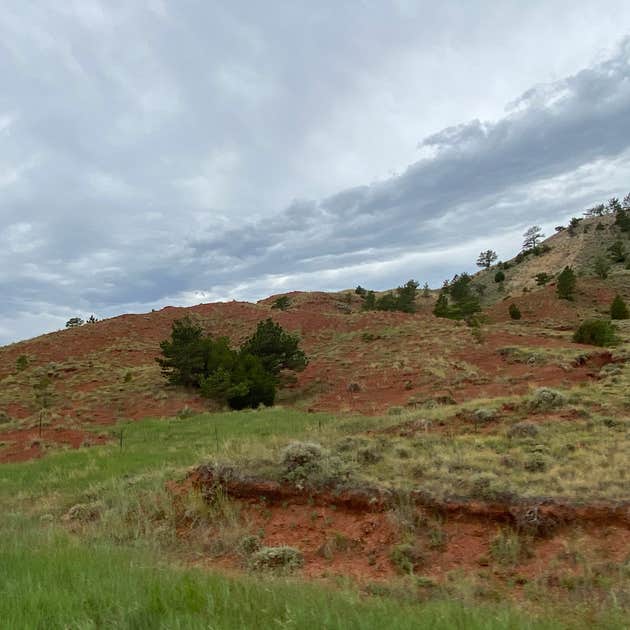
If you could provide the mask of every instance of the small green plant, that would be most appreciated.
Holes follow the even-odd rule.
[[[256,572],[271,572],[284,575],[291,573],[302,567],[304,561],[302,553],[298,549],[288,546],[280,546],[276,547],[264,547],[250,555],[249,569]]]
[[[543,286],[547,284],[552,278],[553,277],[549,274],[545,272],[542,272],[535,275],[535,279],[538,286]]]
[[[509,307],[509,314],[511,319],[514,320],[520,320],[522,316],[520,310],[516,304],[512,303]]]
[[[29,360],[27,356],[23,354],[18,357],[16,361],[16,371],[21,372],[27,369],[29,364]]]
[[[291,306],[291,302],[288,296],[284,295],[286,296],[281,296],[276,299],[272,304],[271,308],[283,311],[285,311]]]
[[[494,280],[496,283],[500,283],[504,281],[506,277],[504,271],[500,270],[495,273]]]
[[[490,543],[490,553],[493,559],[499,564],[505,566],[512,566],[517,564],[522,560],[529,555],[525,542],[517,532],[509,529],[501,529]]]
[[[609,261],[605,258],[603,256],[599,256],[595,261],[594,266],[594,270],[596,275],[601,279],[607,279],[610,271],[611,266]]]
[[[131,371],[127,371],[124,376],[123,381],[125,383],[129,383],[132,381],[133,377],[132,373]]]
[[[627,254],[624,243],[621,241],[615,241],[608,249],[611,258],[614,263],[622,263],[626,261]]]
[[[607,320],[586,320],[580,324],[573,336],[573,342],[598,346],[608,346],[614,344],[616,340],[616,330],[613,324]]]
[[[620,320],[627,319],[630,317],[630,313],[628,307],[625,302],[621,296],[617,294],[612,303],[611,304],[610,311],[611,319]]]
[[[425,555],[421,548],[416,544],[409,542],[404,542],[393,547],[390,553],[390,559],[397,569],[402,573],[409,574],[413,574],[416,567],[422,565],[425,560]]]

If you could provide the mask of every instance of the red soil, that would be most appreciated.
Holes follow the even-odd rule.
[[[524,326],[517,326],[512,334],[507,326],[488,328],[482,343],[477,343],[465,323],[435,318],[430,312],[432,302],[420,300],[419,312],[413,315],[395,312],[360,312],[360,297],[321,293],[292,293],[292,307],[286,311],[271,310],[273,297],[256,304],[235,302],[199,305],[191,308],[168,307],[149,314],[120,316],[82,327],[56,332],[0,349],[0,380],[11,376],[11,387],[0,393],[0,411],[13,420],[34,420],[32,383],[35,369],[44,367],[51,376],[56,397],[51,413],[61,423],[111,424],[122,418],[137,419],[174,415],[186,407],[201,411],[211,406],[193,392],[166,387],[155,360],[159,353],[159,342],[168,337],[173,320],[188,315],[197,318],[207,332],[215,336],[228,336],[236,346],[249,336],[259,321],[270,316],[290,331],[299,333],[310,362],[293,386],[282,392],[280,402],[296,403],[315,411],[356,412],[379,415],[394,406],[417,406],[439,394],[460,403],[474,398],[526,393],[533,386],[563,387],[596,378],[598,369],[607,359],[594,359],[572,366],[549,363],[535,366],[510,361],[498,353],[502,347],[515,346],[546,349],[579,348],[564,339],[540,335]],[[555,298],[551,288],[521,299],[542,301],[545,316],[578,308]],[[15,373],[16,358],[26,354],[31,364],[25,372]],[[595,301],[609,298],[598,290]],[[584,347],[584,352],[597,355],[592,348]],[[128,382],[123,378],[128,371],[133,378]]]
[[[227,478],[221,481],[222,490],[240,503],[242,518],[252,532],[262,533],[262,544],[268,546],[288,545],[299,549],[304,557],[303,577],[311,578],[345,575],[363,583],[391,579],[399,570],[391,560],[391,552],[401,540],[413,543],[422,554],[415,571],[439,582],[446,581],[449,573],[458,570],[474,574],[495,563],[492,557],[492,542],[502,528],[515,526],[514,517],[524,507],[476,502],[422,504],[423,500],[418,496],[417,512],[426,522],[411,535],[402,530],[394,508],[385,496],[364,491],[348,492],[338,495],[325,492],[304,492],[293,486],[256,480]],[[563,572],[579,573],[580,569],[568,550],[579,541],[581,551],[590,555],[593,561],[623,562],[628,550],[627,540],[630,533],[630,504],[605,504],[586,506],[543,502],[538,508],[545,519],[553,519],[556,525],[546,536],[528,539],[529,553],[508,568],[494,568],[500,578],[517,578],[520,583]],[[210,497],[216,480],[209,469],[203,467],[192,473],[183,485],[170,487],[177,494],[196,488]],[[202,564],[233,568],[242,567],[242,557],[229,555],[219,559],[203,558]],[[432,545],[430,531],[440,531],[443,545]],[[210,524],[208,538],[217,535]],[[183,527],[179,534],[185,537],[189,533]]]
[[[82,446],[105,444],[108,438],[77,429],[69,429],[58,427],[42,427],[41,436],[38,428],[30,429],[7,431],[0,433],[0,441],[3,445],[0,449],[0,463],[19,462],[43,456],[46,448],[52,445],[78,448]]]

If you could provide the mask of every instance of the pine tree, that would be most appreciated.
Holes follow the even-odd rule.
[[[481,252],[476,262],[477,266],[482,268],[489,269],[492,265],[497,259],[497,255],[495,251],[491,250],[487,250]]]
[[[558,297],[562,299],[572,300],[576,289],[576,277],[572,268],[568,266],[559,274],[556,289]]]
[[[531,250],[536,248],[540,240],[544,239],[544,235],[540,226],[535,225],[529,228],[523,235],[524,239],[523,244],[523,251]]]

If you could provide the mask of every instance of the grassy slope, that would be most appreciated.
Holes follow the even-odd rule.
[[[248,442],[250,446],[323,432],[339,432],[339,424],[332,428],[331,417],[273,409],[263,412],[195,416],[184,420],[150,421],[124,426],[124,448],[108,447],[59,452],[25,464],[5,465],[0,470],[0,618],[4,627],[19,628],[325,628],[532,628],[559,627],[553,622],[534,621],[506,607],[470,608],[456,602],[435,602],[421,606],[380,599],[361,600],[354,591],[331,592],[314,586],[280,580],[261,582],[248,577],[232,578],[163,564],[156,549],[140,534],[121,545],[114,533],[94,540],[79,540],[62,527],[60,518],[70,504],[95,498],[118,503],[145,489],[158,492],[166,478],[181,476],[184,466],[207,453],[226,448],[235,440]],[[375,421],[358,419],[352,429]]]

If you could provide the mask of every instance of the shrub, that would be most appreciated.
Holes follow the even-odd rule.
[[[507,432],[508,438],[523,438],[534,437],[538,436],[539,432],[538,428],[535,424],[528,422],[518,422],[510,427]]]
[[[594,270],[596,275],[601,279],[606,279],[610,271],[611,266],[608,260],[601,256],[599,256],[595,261],[594,266]]]
[[[609,248],[610,255],[613,262],[617,263],[621,263],[625,262],[627,255],[624,245],[622,241],[615,241]]]
[[[390,558],[393,564],[403,573],[412,574],[416,566],[421,565],[425,560],[425,555],[418,545],[411,543],[402,543],[393,547],[390,553]]]
[[[538,286],[543,286],[549,282],[552,278],[553,277],[549,274],[545,272],[542,272],[535,275],[535,279]]]
[[[317,443],[303,442],[293,442],[286,447],[282,452],[281,457],[282,464],[286,472],[292,472],[299,468],[310,465],[316,464],[322,460],[323,456],[323,451],[321,446]]]
[[[527,548],[520,536],[516,532],[509,530],[501,530],[490,543],[490,552],[494,560],[498,563],[505,566],[514,565],[518,563],[525,557],[529,555]]]
[[[290,299],[286,296],[281,296],[276,299],[272,304],[271,308],[284,311],[290,307],[291,303]]]
[[[626,304],[622,297],[620,295],[616,295],[616,296],[611,304],[610,311],[611,318],[618,320],[627,319],[630,317],[630,313]]]
[[[261,543],[259,537],[254,535],[244,535],[240,540],[238,544],[238,549],[241,554],[245,556],[250,556],[261,549]]]
[[[520,320],[521,318],[521,312],[517,305],[513,303],[509,306],[509,314],[512,320]]]
[[[544,409],[562,406],[567,403],[564,395],[557,391],[549,388],[538,388],[533,394],[531,403],[534,408],[542,408]]]
[[[268,571],[276,573],[285,574],[293,572],[303,566],[304,559],[302,554],[298,549],[287,546],[279,546],[277,547],[264,547],[253,553],[250,557],[249,568],[253,571]]]
[[[66,328],[73,328],[82,326],[85,323],[83,319],[79,317],[73,317],[68,320],[65,325]]]
[[[29,362],[27,355],[22,354],[18,357],[16,361],[16,371],[21,372],[28,368]]]
[[[495,273],[494,280],[497,284],[504,281],[506,277],[504,272],[500,270]]]
[[[496,412],[494,409],[486,408],[477,408],[473,413],[474,423],[480,425],[488,423],[493,421],[496,417]]]
[[[82,503],[76,504],[70,508],[64,517],[64,520],[85,523],[97,520],[101,515],[104,508],[103,504],[99,502],[95,502],[91,503]]]
[[[608,320],[586,320],[578,327],[573,336],[573,342],[587,344],[598,346],[607,346],[612,344],[616,341],[615,329],[614,325]]]

